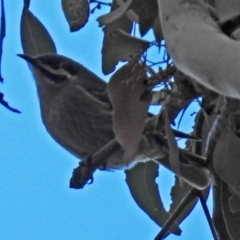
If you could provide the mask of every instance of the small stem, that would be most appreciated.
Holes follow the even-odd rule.
[[[215,231],[212,220],[211,216],[209,212],[209,210],[206,204],[206,200],[205,202],[203,195],[201,194],[203,193],[199,191],[198,198],[199,196],[200,201],[206,217],[210,228],[213,236],[214,240],[218,240],[218,238]]]
[[[90,3],[95,3],[103,5],[112,6],[112,4],[110,3],[106,3],[101,1],[95,0],[90,0]]]

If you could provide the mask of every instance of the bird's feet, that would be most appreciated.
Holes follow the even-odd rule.
[[[94,180],[93,178],[93,174],[96,169],[97,168],[92,165],[92,159],[90,155],[83,157],[82,161],[79,162],[79,166],[73,170],[72,176],[70,180],[70,188],[78,189],[83,188],[85,184],[92,184]]]

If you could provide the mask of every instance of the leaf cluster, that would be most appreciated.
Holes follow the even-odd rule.
[[[123,163],[132,165],[132,160],[141,162],[126,171],[126,182],[134,199],[141,209],[156,223],[162,228],[156,239],[166,238],[170,234],[181,235],[180,224],[190,213],[200,198],[208,222],[215,239],[239,239],[240,202],[239,153],[240,106],[239,63],[239,48],[240,6],[239,1],[203,0],[125,0],[114,0],[110,3],[92,0],[62,0],[62,8],[71,32],[78,31],[86,25],[91,14],[103,6],[109,6],[109,12],[101,16],[97,19],[103,30],[104,36],[102,40],[102,71],[105,75],[113,73],[107,87],[108,95],[113,108],[113,129],[117,140],[124,152]],[[24,53],[33,56],[57,52],[54,42],[45,27],[29,10],[30,1],[25,1],[21,21],[21,39]],[[175,183],[171,191],[172,203],[169,210],[164,209],[159,188],[156,181],[161,166],[168,167],[175,175]],[[93,155],[94,167],[90,169],[81,164],[73,173],[72,186],[80,188],[91,178],[93,173],[104,161],[106,151],[100,151]],[[188,134],[177,130],[177,117],[184,113],[193,101],[199,102],[192,133]],[[213,191],[214,208],[212,219],[206,206],[206,202],[211,187]],[[148,113],[149,104],[161,105],[160,111],[154,116]],[[180,138],[187,139],[185,148],[179,148],[177,140]],[[145,36],[149,31],[153,31],[153,41],[146,40]],[[159,52],[158,58],[151,59],[150,51]],[[116,150],[117,146],[115,141],[105,147]],[[118,62],[128,62],[117,70]],[[139,34],[136,38],[135,29],[138,28]]]

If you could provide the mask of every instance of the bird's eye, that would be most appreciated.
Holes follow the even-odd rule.
[[[43,63],[45,64],[45,65],[52,69],[57,70],[60,68],[61,68],[61,62],[50,59],[46,59],[49,61]]]
[[[60,63],[60,68],[64,69],[71,75],[76,75],[78,73],[78,69],[75,65],[75,64],[72,63],[67,61],[64,61]]]

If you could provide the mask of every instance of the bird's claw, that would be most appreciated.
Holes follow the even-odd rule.
[[[91,157],[87,158],[80,162],[79,166],[73,170],[73,172],[72,176],[70,180],[70,188],[78,189],[83,188],[85,184],[92,184],[94,179],[93,178],[93,174],[95,170],[95,166],[94,168],[91,163],[92,163]]]

